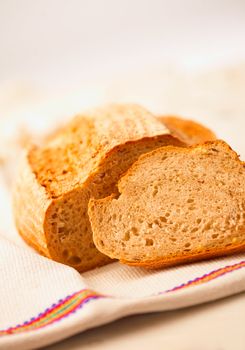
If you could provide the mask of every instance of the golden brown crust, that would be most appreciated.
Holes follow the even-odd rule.
[[[156,260],[154,261],[132,262],[124,260],[120,260],[120,262],[127,265],[134,266],[143,267],[147,269],[157,269],[165,267],[170,267],[182,264],[185,264],[207,259],[225,256],[232,255],[232,254],[245,252],[245,244],[244,244],[233,247],[227,247],[226,249],[222,250],[217,250],[214,252],[209,252],[197,253],[196,255],[188,256],[174,257],[170,257],[163,259]]]
[[[141,107],[136,105],[111,105],[106,107],[93,110],[85,115],[81,115],[76,117],[52,139],[48,143],[45,147],[36,148],[30,155],[30,164],[40,185],[44,187],[49,197],[56,198],[71,190],[84,184],[98,168],[116,147],[120,147],[128,142],[136,142],[143,139],[147,140],[153,137],[162,136],[170,134],[168,129],[150,113]]]
[[[28,155],[32,152],[33,148],[30,149],[30,150],[24,153],[20,165],[19,176],[13,190],[13,209],[16,226],[21,235],[30,245],[44,254],[44,255],[49,256],[45,234],[43,228],[43,223],[46,211],[51,202],[46,193],[45,189],[39,185],[34,174],[33,173],[29,163],[29,159]]]
[[[29,230],[28,229],[24,231],[23,232],[21,228],[19,228],[18,231],[19,234],[25,242],[28,245],[41,255],[45,257],[47,257],[51,258],[48,252],[49,251],[43,251],[40,245],[37,244],[35,239],[30,239],[32,232]]]
[[[194,121],[175,116],[159,116],[158,118],[170,131],[172,135],[178,138],[185,143],[189,145],[192,145],[214,140],[217,139],[215,134],[209,129],[201,124]]]

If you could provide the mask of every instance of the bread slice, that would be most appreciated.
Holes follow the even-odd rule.
[[[171,133],[175,136],[181,140],[188,145],[193,145],[206,142],[207,141],[212,141],[216,139],[216,135],[212,131],[201,124],[194,121],[175,116],[161,116],[157,118],[171,131]]]
[[[155,268],[228,254],[238,251],[245,251],[245,165],[239,159],[236,153],[223,141],[213,141],[194,147],[186,148],[172,147],[163,147],[141,156],[121,179],[118,184],[119,194],[115,194],[99,200],[91,199],[89,206],[89,214],[92,225],[94,243],[101,252],[126,264]]]
[[[17,228],[24,240],[42,254],[55,260],[72,266],[81,272],[112,261],[95,248],[92,238],[92,232],[87,211],[89,198],[102,198],[116,191],[116,184],[120,176],[138,159],[139,155],[165,145],[184,145],[179,141],[171,136],[165,126],[152,115],[144,109],[135,105],[112,105],[75,118],[73,121],[40,147],[33,147],[24,157],[13,195],[14,214]]]

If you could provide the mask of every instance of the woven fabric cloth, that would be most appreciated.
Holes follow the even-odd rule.
[[[0,349],[32,349],[50,344],[87,329],[98,326],[127,315],[157,311],[176,309],[213,300],[241,292],[245,290],[245,254],[238,255],[153,272],[143,270],[139,268],[132,268],[115,263],[94,270],[81,275],[73,269],[40,256],[25,247],[21,247],[4,238],[0,238],[0,276],[1,280],[0,289],[1,301],[0,324]]]

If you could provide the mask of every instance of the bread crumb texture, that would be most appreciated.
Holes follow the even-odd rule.
[[[233,252],[245,250],[245,168],[244,163],[240,161],[236,153],[223,141],[212,141],[198,146],[187,148],[181,148],[172,146],[159,148],[139,158],[119,181],[119,194],[102,199],[89,201],[89,213],[94,235],[94,241],[98,249],[105,254],[128,264],[154,268],[173,265],[189,261],[229,254]]]

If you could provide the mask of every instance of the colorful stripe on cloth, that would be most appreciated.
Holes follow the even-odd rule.
[[[25,321],[23,324],[19,324],[13,327],[11,327],[5,330],[0,330],[0,336],[9,334],[13,334],[21,332],[33,330],[37,329],[42,328],[62,319],[74,313],[79,309],[92,300],[106,297],[93,291],[88,289],[84,289],[67,296],[63,299],[60,299],[57,303],[53,304],[43,312],[39,313],[37,317],[32,317],[29,321]]]
[[[43,312],[36,317],[31,318],[30,320],[4,330],[0,330],[0,336],[14,334],[39,329],[45,327],[63,319],[69,316],[74,313],[78,310],[82,308],[85,304],[93,300],[104,298],[113,298],[112,296],[108,296],[97,293],[95,291],[87,289],[83,289],[58,301],[58,302],[52,305]],[[167,294],[165,293],[175,292],[182,289],[201,284],[206,283],[224,275],[231,272],[245,267],[245,260],[240,262],[232,265],[226,266],[210,272],[187,282],[165,291],[159,293],[156,295]]]

